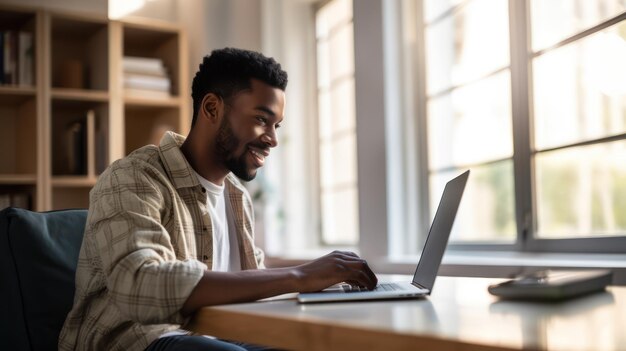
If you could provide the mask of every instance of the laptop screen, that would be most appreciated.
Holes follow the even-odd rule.
[[[432,291],[436,276],[444,254],[453,224],[460,202],[470,172],[469,170],[448,182],[445,187],[426,241],[416,270],[413,279],[413,283],[421,287]]]

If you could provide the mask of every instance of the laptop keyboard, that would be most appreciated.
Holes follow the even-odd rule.
[[[402,290],[402,288],[399,284],[393,283],[381,283],[376,286],[372,291],[391,291]],[[341,286],[344,292],[350,292],[371,291],[364,287],[354,286],[347,284],[342,284]]]

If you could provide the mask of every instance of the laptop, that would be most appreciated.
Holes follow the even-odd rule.
[[[335,285],[320,292],[306,293],[299,293],[297,299],[299,303],[339,302],[348,301],[419,298],[429,295],[432,291],[439,267],[443,256],[470,171],[468,170],[447,183],[444,190],[434,218],[413,278],[412,282],[379,282],[375,289],[368,290],[346,284]]]

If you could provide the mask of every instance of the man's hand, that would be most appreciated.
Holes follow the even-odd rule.
[[[373,289],[377,283],[377,278],[368,266],[367,262],[354,253],[343,251],[336,251],[308,263],[295,267],[294,270],[298,283],[298,292],[310,292],[319,291],[337,283],[344,282],[354,285]]]

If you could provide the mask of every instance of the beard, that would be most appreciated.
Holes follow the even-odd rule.
[[[229,171],[242,180],[246,181],[250,181],[255,178],[257,173],[256,169],[250,169],[247,165],[246,159],[247,153],[247,147],[245,147],[241,154],[237,156],[236,153],[237,149],[241,144],[240,140],[234,134],[230,122],[229,114],[225,114],[218,131],[216,141],[216,149],[217,157],[223,161]]]

